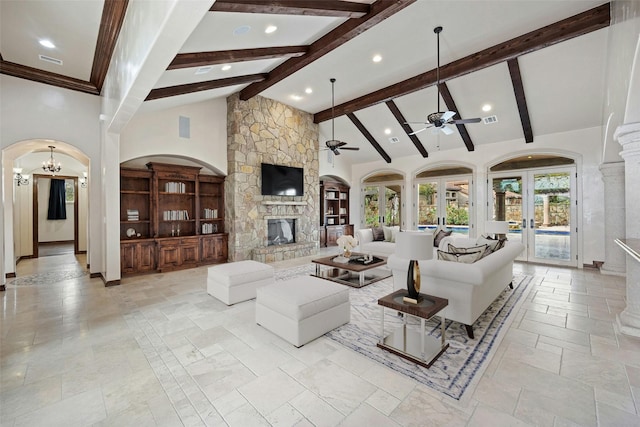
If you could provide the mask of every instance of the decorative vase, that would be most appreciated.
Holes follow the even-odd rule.
[[[351,255],[352,254],[351,249],[343,248],[343,255],[345,258],[349,258]]]
[[[419,265],[417,260],[410,260],[409,265],[407,279],[407,284],[408,296],[414,300],[418,300],[420,289],[420,272]]]

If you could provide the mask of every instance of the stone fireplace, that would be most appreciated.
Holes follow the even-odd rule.
[[[225,208],[226,228],[229,233],[229,262],[250,259],[262,262],[271,262],[316,254],[319,247],[319,164],[318,151],[319,129],[317,124],[313,123],[313,115],[264,97],[256,96],[246,101],[240,100],[238,93],[227,97],[227,127],[228,175],[225,182]],[[263,196],[261,192],[261,163],[298,167],[304,170],[304,196]],[[295,219],[295,241],[284,244],[269,244],[269,220],[276,220],[281,226],[284,219]],[[286,226],[279,239],[288,240]]]

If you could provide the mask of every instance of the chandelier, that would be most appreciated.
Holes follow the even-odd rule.
[[[58,161],[57,166],[53,157],[53,149],[56,147],[51,145],[47,147],[49,147],[51,151],[50,159],[46,162],[43,162],[42,167],[45,172],[48,171],[52,173],[55,173],[60,171],[61,169],[61,165]]]

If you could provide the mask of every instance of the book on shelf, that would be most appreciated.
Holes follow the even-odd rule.
[[[164,188],[165,192],[172,193],[185,193],[186,191],[186,187],[185,183],[181,182],[167,182],[164,184]]]
[[[178,220],[189,220],[189,215],[187,210],[169,210],[167,211],[163,211],[163,220],[167,221]]]
[[[127,209],[127,220],[130,221],[138,221],[139,219],[139,211],[135,209]]]

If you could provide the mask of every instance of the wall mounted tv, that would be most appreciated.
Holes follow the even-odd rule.
[[[262,163],[261,167],[262,179],[261,195],[303,196],[304,178],[303,168],[285,166]]]

